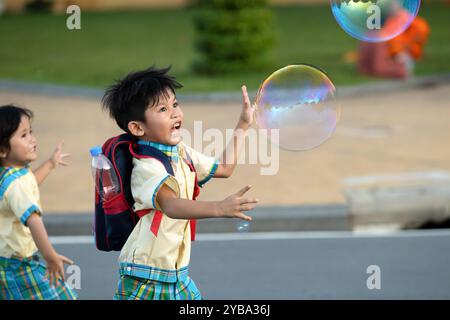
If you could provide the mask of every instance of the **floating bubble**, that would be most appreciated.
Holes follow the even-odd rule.
[[[264,81],[259,90],[256,99],[257,110],[256,115],[256,120],[259,127],[267,130],[267,135],[271,142],[286,150],[293,151],[302,151],[315,148],[330,138],[336,127],[340,110],[335,97],[336,89],[332,82],[324,72],[312,66],[303,64],[299,65],[291,65],[278,70],[272,74]]]
[[[405,31],[415,18],[419,10],[421,0],[330,0],[332,11],[336,20],[346,33],[359,40],[369,42],[380,42],[390,40]]]
[[[240,232],[248,232],[250,229],[250,223],[249,221],[239,220],[237,224],[237,231]]]

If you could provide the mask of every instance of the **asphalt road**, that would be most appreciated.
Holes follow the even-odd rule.
[[[404,231],[397,234],[377,235],[354,235],[347,231],[330,232],[262,233],[232,234],[201,234],[193,247],[190,276],[194,279],[205,299],[245,300],[254,299],[450,299],[450,277],[448,273],[450,262],[450,230],[436,230]],[[57,237],[52,239],[59,252],[73,259],[80,268],[81,277],[80,288],[77,292],[80,299],[112,299],[118,279],[117,264],[118,253],[105,253],[96,250],[89,237]],[[377,283],[381,289],[369,289],[367,285],[369,277],[372,284]]]

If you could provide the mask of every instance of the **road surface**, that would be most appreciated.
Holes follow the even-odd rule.
[[[448,273],[450,262],[450,229],[403,231],[395,234],[355,235],[348,231],[322,232],[301,232],[229,234],[199,234],[192,253],[190,274],[206,299],[246,300],[251,299],[450,299],[450,277]],[[56,237],[52,238],[57,250],[75,261],[81,274],[80,289],[76,290],[80,299],[112,299],[118,279],[117,264],[118,253],[105,253],[96,250],[89,236],[78,237]]]

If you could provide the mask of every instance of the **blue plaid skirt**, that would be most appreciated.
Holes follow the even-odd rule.
[[[153,280],[149,280],[126,275],[121,275],[116,293],[113,300],[201,300],[202,298],[200,293],[192,279],[188,277],[185,280],[172,283]]]
[[[0,300],[74,300],[78,297],[69,286],[60,279],[56,287],[51,286],[48,278],[46,274],[46,267],[39,262],[39,257],[36,255],[28,258],[8,258],[0,257]]]

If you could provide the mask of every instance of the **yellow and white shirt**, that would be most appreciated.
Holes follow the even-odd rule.
[[[37,249],[27,224],[27,220],[33,212],[41,215],[40,195],[37,182],[33,173],[27,168],[22,168],[0,167],[0,257],[10,258],[15,257],[25,258],[33,255]]]
[[[154,158],[133,159],[133,168],[131,178],[131,189],[135,202],[134,211],[149,210],[151,211],[139,220],[121,251],[119,262],[121,275],[126,275],[165,282],[176,282],[187,278],[191,246],[191,238],[189,220],[173,219],[163,213],[157,235],[150,231],[156,210],[162,211],[156,199],[157,193],[164,184],[173,190],[180,199],[192,199],[195,185],[195,172],[191,172],[190,168],[183,159],[187,159],[188,152],[196,171],[199,185],[206,183],[215,173],[218,163],[214,158],[203,155],[181,142],[178,146],[179,161],[171,161],[174,176],[170,175],[160,161]],[[163,144],[159,149],[164,152]]]

